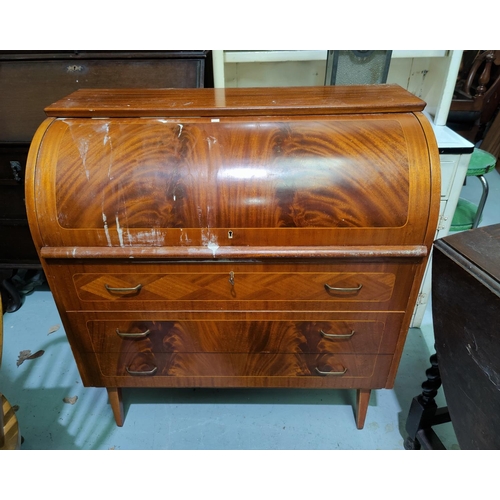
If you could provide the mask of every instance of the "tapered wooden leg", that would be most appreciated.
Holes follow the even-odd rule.
[[[123,426],[124,420],[124,415],[122,397],[121,388],[107,388],[108,396],[113,412],[114,416],[117,426]]]
[[[358,429],[363,429],[366,417],[369,401],[371,393],[371,390],[365,389],[357,389],[357,399],[356,403],[357,407],[356,422]]]

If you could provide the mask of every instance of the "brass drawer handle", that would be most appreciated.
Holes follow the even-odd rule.
[[[116,331],[117,335],[121,337],[122,338],[135,339],[139,339],[147,337],[150,333],[150,331],[148,328],[145,332],[135,333],[131,333],[121,332],[117,327]]]
[[[150,376],[155,374],[157,370],[157,369],[156,365],[152,370],[146,371],[134,371],[129,369],[129,367],[126,367],[126,370],[130,375],[135,376]]]
[[[326,376],[341,376],[345,374],[347,370],[345,367],[343,371],[337,371],[339,372],[333,371],[332,371],[327,372],[319,370],[316,366],[315,370],[319,375]]]
[[[126,294],[139,293],[142,287],[142,284],[139,284],[134,287],[126,288],[115,288],[111,287],[107,284],[105,284],[105,287],[108,292],[113,293],[122,294]]]
[[[345,339],[350,338],[354,335],[355,331],[353,329],[350,334],[330,334],[326,333],[322,330],[320,330],[320,333],[322,337],[329,339]]]
[[[326,290],[326,291],[330,291],[342,293],[352,293],[360,291],[363,285],[361,284],[360,284],[356,287],[331,287],[330,285],[326,284],[324,286]]]

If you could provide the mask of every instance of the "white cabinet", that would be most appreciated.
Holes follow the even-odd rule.
[[[463,138],[445,126],[433,125],[434,132],[438,143],[441,167],[441,190],[440,213],[435,239],[442,238],[448,234],[456,207],[464,181],[473,149],[473,144]],[[420,327],[431,292],[431,256],[427,266],[411,322],[411,327]]]
[[[258,51],[246,50],[240,51],[228,50],[220,51],[213,51],[214,79],[215,87],[252,87],[324,85],[326,60],[327,50],[262,50]],[[463,51],[431,50],[401,51],[393,50],[387,83],[396,83],[424,100],[427,104],[426,110],[436,125],[445,125]]]

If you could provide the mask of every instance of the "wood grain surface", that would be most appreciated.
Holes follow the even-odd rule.
[[[373,245],[407,243],[408,235],[414,235],[413,243],[420,242],[426,228],[419,216],[422,210],[429,211],[431,179],[423,165],[429,160],[419,152],[428,148],[420,125],[413,115],[393,115],[325,117],[321,120],[290,120],[270,118],[263,121],[213,122],[201,119],[176,120],[150,119],[56,120],[46,132],[46,140],[39,153],[43,167],[36,182],[37,211],[46,211],[47,229],[44,240],[46,246],[111,246],[121,247],[196,246],[213,247],[240,245],[289,245],[366,244],[367,232]]]
[[[195,116],[228,116],[239,117],[243,115],[250,115],[254,116],[279,114],[291,116],[301,115],[392,112],[416,112],[424,109],[425,102],[396,85],[383,85],[381,86],[334,86],[314,87],[197,89],[194,93],[191,89],[81,89],[45,108],[46,116],[69,117],[100,117]]]
[[[371,259],[301,259],[291,262],[283,260],[265,260],[222,262],[156,262],[140,263],[134,259],[109,261],[103,260],[49,260],[46,269],[55,289],[61,293],[60,303],[68,310],[122,310],[127,307],[136,310],[156,310],[167,307],[172,310],[351,310],[405,311],[407,300],[422,259],[396,258],[392,259],[372,257]],[[108,287],[129,290],[124,292],[109,291]],[[327,290],[325,285],[336,287],[341,290]]]
[[[139,353],[143,351],[162,352],[184,352],[188,353],[207,352],[260,353],[329,353],[337,352],[378,354],[385,326],[384,317],[378,321],[252,321],[209,320],[189,321],[126,321],[122,320],[102,321],[92,321],[87,324],[95,352],[134,352]]]
[[[397,86],[240,89],[81,90],[45,109],[49,117],[36,133],[30,150],[26,178],[26,200],[30,228],[84,384],[107,388],[116,422],[123,425],[122,387],[273,387],[358,389],[356,426],[363,427],[371,390],[393,385],[437,223],[440,195],[439,155],[433,131],[421,111],[426,104]]]

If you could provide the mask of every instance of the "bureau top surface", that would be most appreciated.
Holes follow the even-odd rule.
[[[397,85],[333,86],[309,87],[198,89],[81,89],[45,108],[48,117],[146,117],[155,116],[174,117],[205,116],[209,117],[238,116],[335,115],[358,113],[396,113],[422,111],[426,103]]]

